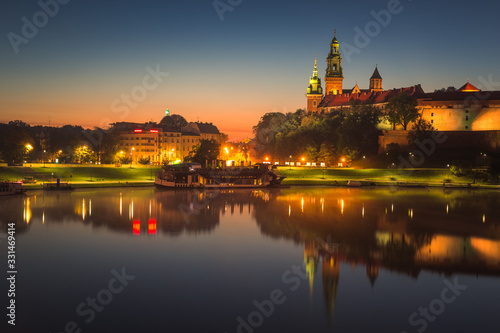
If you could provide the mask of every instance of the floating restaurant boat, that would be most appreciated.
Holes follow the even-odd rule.
[[[285,177],[267,165],[258,165],[251,168],[235,168],[235,167],[224,169],[203,169],[197,164],[186,163],[172,166],[168,166],[158,173],[155,179],[155,185],[160,188],[251,188],[274,187],[279,187]]]
[[[12,195],[21,194],[27,191],[23,188],[21,182],[0,182],[0,196]]]

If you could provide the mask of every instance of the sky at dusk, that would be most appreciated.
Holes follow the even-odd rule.
[[[292,112],[306,105],[305,93],[317,53],[320,75],[323,79],[326,66],[326,58],[335,28],[343,53],[344,88],[351,89],[356,83],[364,90],[377,63],[385,89],[421,84],[426,93],[447,86],[461,87],[469,77],[472,84],[480,86],[480,76],[500,82],[500,2],[491,0],[465,1],[404,0],[378,1],[319,1],[221,0],[217,11],[212,0],[170,1],[135,0],[131,1],[62,0],[57,13],[43,22],[44,16],[36,14],[42,10],[38,1],[5,0],[0,3],[0,28],[3,36],[0,45],[0,123],[18,119],[31,124],[58,125],[71,124],[86,127],[101,126],[120,121],[160,121],[167,108],[171,113],[183,115],[188,121],[213,122],[233,140],[251,136],[251,129],[266,112]],[[377,23],[371,12],[379,12],[389,7],[393,9],[389,22]],[[36,33],[28,29],[29,38],[23,37],[23,25],[38,18],[39,27]],[[367,25],[373,29],[361,44],[357,31],[366,32]],[[122,96],[136,94],[127,101]],[[41,0],[49,4],[56,0]]]

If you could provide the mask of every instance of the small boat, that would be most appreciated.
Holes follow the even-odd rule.
[[[361,187],[362,185],[360,181],[357,181],[349,180],[347,184],[348,187]]]
[[[21,182],[0,182],[0,196],[11,195],[22,194],[26,192],[26,189],[23,188]]]
[[[45,190],[52,191],[70,191],[75,189],[68,183],[62,182],[60,182],[60,179],[57,179],[57,182],[53,183],[46,183],[43,185],[43,189]]]
[[[257,165],[252,168],[238,168],[214,169],[202,169],[187,163],[172,166],[168,166],[158,173],[155,179],[155,185],[160,188],[251,188],[274,187],[279,187],[285,177],[266,165]]]
[[[27,176],[23,179],[22,183],[25,184],[36,184],[37,180],[32,176]]]

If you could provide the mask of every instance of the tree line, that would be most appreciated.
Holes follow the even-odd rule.
[[[341,112],[319,113],[308,113],[301,108],[295,112],[286,114],[279,112],[268,113],[263,116],[257,125],[253,127],[255,149],[259,158],[269,158],[282,161],[306,159],[310,162],[321,162],[332,164],[341,157],[352,160],[364,155],[377,153],[378,147],[378,132],[377,127],[380,115],[379,110],[371,105],[353,103],[350,107],[344,108]]]
[[[8,123],[0,123],[0,160],[12,165],[15,164],[20,164],[26,161],[53,161],[57,159],[62,163],[68,163],[72,162],[83,163],[95,162],[108,163],[112,163],[116,153],[117,145],[116,137],[109,130],[98,128],[92,129],[85,129],[80,126],[67,125],[60,127],[32,126],[19,120],[15,120]]]
[[[417,98],[402,92],[388,102],[383,112],[370,101],[363,103],[352,100],[349,106],[343,107],[333,112],[309,113],[302,109],[286,114],[278,112],[268,113],[263,116],[257,125],[253,127],[255,149],[259,158],[263,159],[267,157],[284,162],[306,159],[310,162],[320,162],[332,165],[343,159],[347,162],[369,155],[374,155],[378,153],[378,138],[380,131],[376,128],[383,118],[389,121],[395,130],[397,125],[401,125],[405,131],[410,123],[416,123],[415,129],[409,132],[408,140],[413,142],[417,138],[425,137],[433,128],[422,119],[417,108]]]

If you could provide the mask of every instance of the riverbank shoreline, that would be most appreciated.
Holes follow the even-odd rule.
[[[471,184],[455,183],[438,183],[416,184],[412,182],[376,182],[360,181],[361,186],[349,186],[347,181],[333,181],[333,185],[331,180],[320,182],[315,181],[311,182],[294,182],[293,180],[282,184],[287,188],[307,187],[310,188],[318,187],[333,188],[360,188],[364,189],[377,188],[387,188],[412,189],[459,189],[482,190],[500,190],[500,185]],[[72,183],[68,184],[75,189],[94,189],[119,188],[154,187],[154,181],[128,181],[120,182],[84,182]],[[26,184],[22,186],[28,191],[37,190],[43,190],[43,184]],[[202,188],[192,188],[199,191]]]
[[[385,169],[315,168],[301,167],[279,167],[278,172],[287,178],[283,182],[284,186],[331,187],[348,187],[349,181],[358,183],[363,187],[389,187],[412,188],[479,189],[500,189],[500,183],[488,183],[472,177],[459,177],[452,175],[448,169],[407,169],[403,170]],[[23,187],[29,190],[38,190],[43,188],[43,184],[56,182],[57,178],[75,188],[110,188],[154,186],[155,173],[161,168],[145,168],[99,167],[83,166],[77,168],[73,166],[62,167],[60,166],[56,168],[48,167],[31,168],[27,167],[0,167],[0,179],[4,181],[21,181],[29,178],[37,183],[24,183]]]

